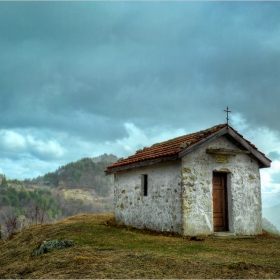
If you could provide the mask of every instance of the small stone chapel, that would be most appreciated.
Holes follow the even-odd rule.
[[[116,221],[140,229],[145,227],[154,230],[175,232],[186,236],[209,235],[223,232],[236,235],[256,235],[262,233],[262,211],[260,174],[259,169],[270,167],[271,161],[250,142],[230,126],[226,124],[222,124],[197,132],[179,137],[138,150],[135,154],[107,167],[106,174],[114,174],[114,204]]]

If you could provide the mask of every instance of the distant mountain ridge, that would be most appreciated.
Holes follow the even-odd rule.
[[[4,236],[8,236],[10,224],[5,221],[14,221],[15,230],[20,226],[17,220],[20,216],[22,221],[27,225],[38,222],[36,214],[40,213],[41,221],[53,221],[82,213],[109,213],[113,211],[113,176],[106,176],[104,171],[108,165],[112,164],[118,160],[117,156],[105,154],[95,158],[84,158],[75,162],[71,162],[58,168],[57,170],[38,177],[31,180],[27,179],[20,181],[16,179],[12,180],[8,180],[4,174],[0,174],[0,225],[4,225],[0,231],[0,236],[2,231]],[[20,228],[24,224],[21,222]]]
[[[112,154],[109,155],[105,153],[106,154],[100,155],[101,156],[91,158],[94,163],[101,162],[106,162],[113,163],[117,162],[118,159],[117,156],[116,156]]]
[[[265,208],[263,208],[263,217],[265,218],[275,225],[280,232],[280,204],[278,204],[276,205],[271,207]]]
[[[262,228],[267,231],[271,233],[277,234],[280,235],[280,232],[274,224],[273,224],[265,218],[263,216],[262,221]]]
[[[94,190],[97,194],[103,196],[107,196],[113,187],[113,180],[112,176],[106,176],[104,171],[108,165],[115,163],[119,159],[114,155],[103,154],[102,156],[91,158],[84,158],[79,160],[75,162],[71,162],[63,166],[59,167],[56,171],[47,173],[43,176],[40,176],[32,180],[32,183],[39,185],[47,186],[53,188],[61,187],[67,189],[90,189]]]

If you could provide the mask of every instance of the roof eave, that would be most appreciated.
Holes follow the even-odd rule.
[[[158,163],[164,162],[177,160],[178,159],[178,155],[177,154],[169,156],[161,157],[160,157],[148,160],[136,162],[134,163],[123,165],[118,166],[110,168],[104,171],[107,174],[105,175],[110,175],[120,171],[128,170],[130,169],[142,167]]]
[[[259,163],[259,168],[267,168],[271,166],[271,161],[267,157],[252,146],[240,135],[236,132],[229,126],[226,126],[206,137],[194,144],[182,151],[178,153],[171,155],[163,157],[154,158],[149,160],[142,161],[138,161],[134,163],[117,166],[115,167],[105,169],[106,176],[107,175],[113,174],[117,172],[145,166],[166,161],[170,161],[180,159],[190,153],[199,148],[203,145],[211,142],[215,140],[224,135],[229,135],[239,143],[247,150],[251,153],[249,155],[257,159]]]

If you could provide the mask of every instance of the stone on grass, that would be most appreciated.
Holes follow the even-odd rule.
[[[39,245],[37,249],[33,251],[32,256],[38,256],[38,255],[46,253],[56,249],[61,249],[73,246],[76,243],[72,240],[46,240],[48,241],[43,241],[43,244]]]

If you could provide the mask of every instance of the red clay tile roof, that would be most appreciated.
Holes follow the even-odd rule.
[[[182,136],[163,142],[155,144],[148,148],[144,147],[143,149],[138,151],[133,155],[128,157],[129,158],[122,159],[112,165],[108,166],[106,172],[110,169],[138,162],[169,156],[175,155],[181,152],[187,148],[200,141],[210,135],[218,131],[227,125],[225,124],[219,124],[221,125],[214,126],[205,130],[202,130],[198,132]]]
[[[150,147],[145,147],[141,150],[137,150],[135,154],[124,159],[121,159],[117,162],[107,167],[107,170],[104,172],[108,172],[110,169],[127,165],[148,160],[177,155],[184,150],[195,144],[199,142],[210,135],[218,131],[227,126],[227,124],[219,124],[221,125],[214,126],[210,128],[194,133],[182,136],[159,143],[154,144]],[[244,138],[244,137],[231,127],[229,127],[249,144],[253,148],[263,155],[265,158],[271,162],[271,160],[266,157],[265,154],[261,153],[252,143]]]

